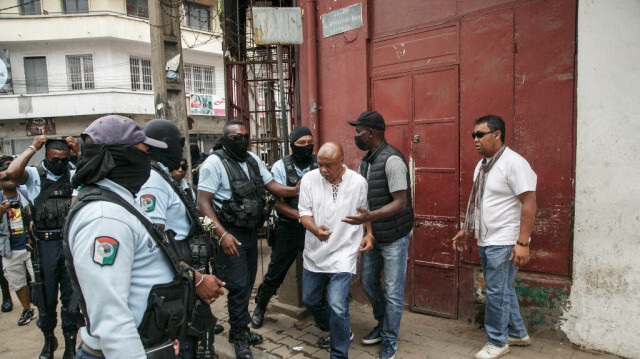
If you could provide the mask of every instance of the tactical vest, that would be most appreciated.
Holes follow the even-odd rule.
[[[376,151],[362,160],[359,171],[361,175],[368,179],[368,199],[369,209],[373,211],[378,209],[391,202],[393,198],[389,190],[385,168],[387,159],[393,155],[400,157],[406,166],[406,161],[402,153],[392,146],[383,141]],[[414,217],[412,205],[411,188],[409,173],[407,170],[406,182],[407,180],[407,201],[406,208],[401,212],[392,217],[372,222],[373,232],[376,242],[385,243],[390,243],[404,236],[412,230],[413,226]]]
[[[161,168],[157,162],[152,160],[150,167],[168,183],[185,206],[187,216],[190,222],[190,229],[185,239],[181,241],[176,241],[179,252],[179,258],[183,261],[202,273],[208,273],[208,261],[212,253],[211,249],[209,232],[207,232],[200,222],[198,213],[195,202],[191,199],[189,194],[165,171]]]
[[[295,187],[302,177],[299,176],[295,168],[292,156],[289,155],[282,158],[285,169],[286,175],[286,185],[290,187]],[[299,196],[295,196],[293,197],[288,197],[283,200],[285,204],[296,210],[298,209]],[[298,220],[289,217],[279,212],[278,213],[278,221],[282,223],[298,224]],[[312,155],[312,161],[310,165],[310,170],[318,169],[317,158],[315,155]]]
[[[53,181],[47,178],[44,167],[41,163],[34,167],[37,169],[41,183],[41,188],[40,195],[36,198],[33,209],[34,213],[34,220],[36,227],[39,231],[56,230],[62,229],[64,222],[69,210],[73,188],[70,182],[70,172],[68,169],[57,181]],[[56,186],[52,191],[47,189],[51,186]]]
[[[231,188],[232,195],[231,199],[222,201],[222,205],[219,209],[213,205],[218,218],[224,225],[231,225],[240,228],[261,228],[268,217],[270,213],[270,208],[267,204],[266,197],[266,190],[262,178],[258,164],[252,156],[248,155],[246,159],[249,174],[249,178],[238,163],[229,157],[223,149],[219,149],[213,153],[220,158],[223,164],[227,174]]]
[[[140,220],[158,246],[168,258],[174,270],[174,279],[168,283],[156,284],[151,288],[147,302],[147,306],[140,324],[137,329],[143,345],[146,349],[159,345],[169,339],[172,340],[183,336],[187,328],[188,318],[194,307],[195,295],[195,287],[193,281],[193,277],[187,269],[179,263],[178,251],[175,245],[175,241],[171,236],[170,231],[164,232],[159,227],[155,225],[132,205],[113,192],[95,185],[86,185],[79,191],[76,202],[70,212],[68,220],[65,224],[64,233],[63,251],[66,261],[66,266],[70,276],[74,291],[70,306],[73,310],[78,304],[84,317],[87,330],[91,335],[91,324],[88,317],[86,303],[82,294],[75,268],[69,242],[68,233],[73,216],[86,205],[94,201],[105,201],[117,204]]]

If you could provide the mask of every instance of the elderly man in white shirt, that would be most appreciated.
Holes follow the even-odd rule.
[[[331,335],[318,339],[319,347],[330,347],[330,359],[348,358],[348,347],[351,340],[348,296],[351,276],[356,273],[357,256],[359,252],[366,252],[373,248],[374,239],[372,235],[371,223],[367,222],[361,226],[354,226],[341,221],[345,216],[352,215],[355,207],[367,207],[367,182],[363,177],[346,167],[343,162],[343,149],[339,144],[328,142],[320,148],[317,156],[318,168],[306,174],[302,179],[298,206],[301,222],[306,229],[303,257],[303,302],[321,327],[329,328]],[[327,290],[328,302],[325,298],[325,286]]]

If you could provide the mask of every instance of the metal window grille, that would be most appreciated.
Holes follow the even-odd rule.
[[[186,64],[184,64],[184,68],[185,88],[185,92],[191,94],[189,93],[194,93],[192,83],[192,79],[191,66]]]
[[[215,94],[214,79],[215,68],[210,66],[197,65],[191,64],[184,64],[185,82],[185,90],[187,93],[210,94]]]
[[[92,55],[68,55],[66,58],[68,81],[69,90],[81,90],[94,89],[95,87],[93,69],[93,59]]]
[[[130,66],[131,84],[131,88],[133,91],[140,90],[151,91],[152,89],[151,60],[147,59],[140,58],[134,57],[130,57]]]

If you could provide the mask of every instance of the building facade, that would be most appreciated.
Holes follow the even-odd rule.
[[[20,154],[32,141],[31,136],[44,133],[59,137],[76,136],[94,119],[103,115],[115,113],[131,117],[142,125],[155,116],[152,76],[150,34],[147,0],[0,0],[0,54],[7,69],[5,84],[0,90],[0,137],[2,141],[1,153]],[[224,123],[224,94],[221,40],[217,17],[217,1],[197,1],[180,4],[182,41],[187,110],[192,121],[191,140],[199,142],[202,149],[211,148]]]

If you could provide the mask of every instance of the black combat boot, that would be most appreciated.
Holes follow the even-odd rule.
[[[231,329],[230,334],[230,341],[233,340],[235,353],[237,359],[253,359],[252,353],[249,344],[249,332],[248,328],[237,327]]]
[[[53,352],[58,348],[58,343],[57,339],[52,331],[50,332],[43,332],[44,338],[45,339],[43,347],[40,354],[39,359],[53,359]]]
[[[75,332],[70,331],[66,331],[62,334],[64,334],[65,344],[65,350],[63,354],[63,359],[75,359],[77,331]]]
[[[257,304],[252,316],[251,323],[252,327],[256,329],[262,327],[267,306],[271,298],[275,293],[275,288],[274,288],[263,283],[259,287],[255,299]]]
[[[0,311],[4,312],[8,312],[12,311],[13,307],[10,290],[9,291],[8,283],[4,277],[3,276],[0,280],[0,284],[2,291],[2,295],[3,299],[1,307]]]

